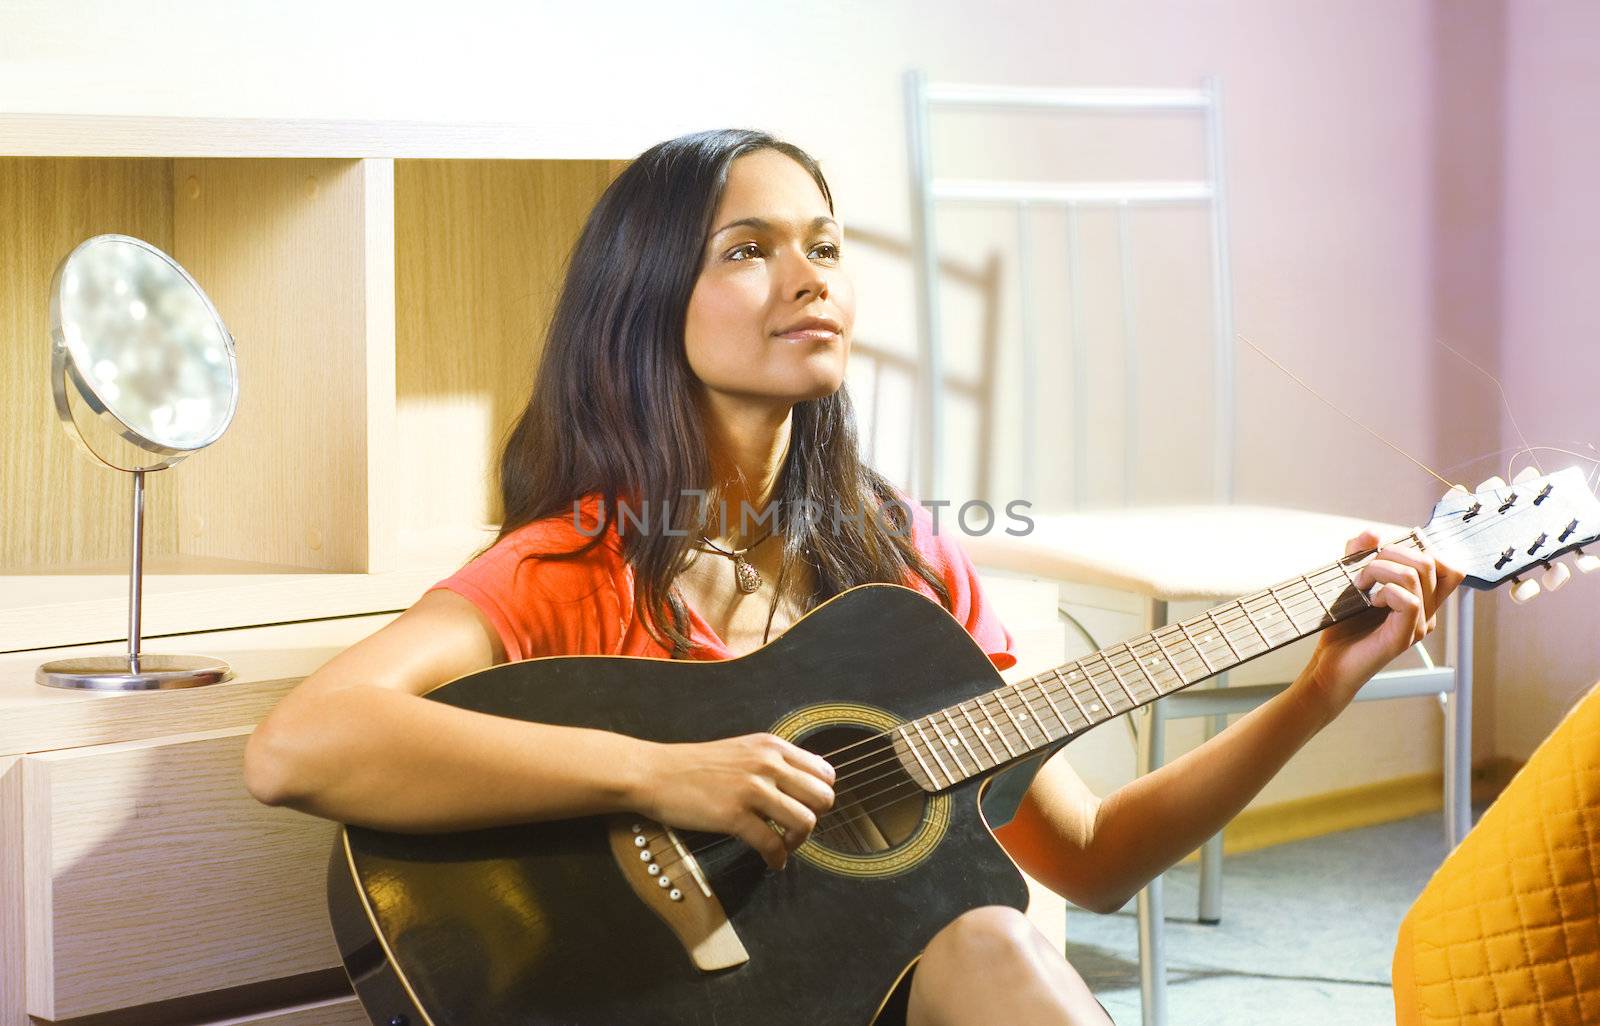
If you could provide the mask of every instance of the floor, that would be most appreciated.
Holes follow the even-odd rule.
[[[1386,1026],[1395,1022],[1389,973],[1395,936],[1401,918],[1445,854],[1439,813],[1229,857],[1225,863],[1221,925],[1207,926],[1196,922],[1198,864],[1179,865],[1166,876],[1169,1026]],[[1140,1024],[1135,914],[1132,903],[1115,914],[1100,916],[1072,909],[1067,918],[1068,958],[1120,1026]]]

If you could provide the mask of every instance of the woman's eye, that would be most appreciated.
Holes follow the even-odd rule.
[[[726,255],[729,260],[747,260],[754,256],[760,256],[760,246],[756,243],[752,242],[741,245],[732,250]],[[830,242],[818,243],[811,252],[822,251],[826,259],[840,259],[840,247]]]

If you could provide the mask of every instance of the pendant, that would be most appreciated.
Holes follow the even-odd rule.
[[[741,556],[735,556],[734,565],[737,585],[740,591],[745,594],[753,593],[761,587],[762,578],[758,570]]]

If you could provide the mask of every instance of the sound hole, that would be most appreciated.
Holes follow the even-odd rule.
[[[798,745],[828,758],[836,770],[834,807],[820,817],[811,840],[824,848],[848,855],[864,855],[886,851],[908,840],[915,832],[924,817],[927,796],[901,767],[893,751],[892,740],[876,729],[852,726],[828,726],[797,740]]]

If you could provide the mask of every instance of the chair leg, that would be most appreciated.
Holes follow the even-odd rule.
[[[1143,1026],[1166,1026],[1166,985],[1164,939],[1164,910],[1163,877],[1159,873],[1138,894],[1136,903],[1142,1022]],[[1164,724],[1153,703],[1142,711],[1138,763],[1139,775],[1148,774],[1161,764],[1164,745]]]
[[[1138,894],[1136,904],[1140,976],[1141,1018],[1143,1026],[1166,1026],[1166,975],[1165,968],[1163,878],[1159,874]],[[1139,711],[1139,728],[1137,732],[1137,774],[1145,775],[1161,765],[1164,759],[1164,723],[1159,714],[1158,701]],[[1148,629],[1153,630],[1167,623],[1167,602],[1151,599],[1147,608]]]
[[[1200,852],[1200,868],[1198,894],[1197,919],[1201,924],[1216,925],[1220,923],[1221,913],[1223,856],[1223,833],[1219,831],[1204,843]],[[1204,718],[1204,737],[1208,740],[1226,728],[1227,720],[1225,716],[1209,716]],[[1214,683],[1205,686],[1211,687],[1226,687],[1228,674],[1224,672],[1218,675]]]
[[[1220,925],[1223,858],[1223,834],[1219,832],[1206,841],[1201,850],[1197,918],[1200,923],[1206,925]]]
[[[1444,825],[1447,845],[1453,850],[1472,826],[1471,804],[1473,593],[1464,587],[1458,589],[1448,601],[1449,607],[1446,612],[1449,643],[1453,648],[1454,684],[1452,691],[1441,695],[1445,714],[1444,737]]]

